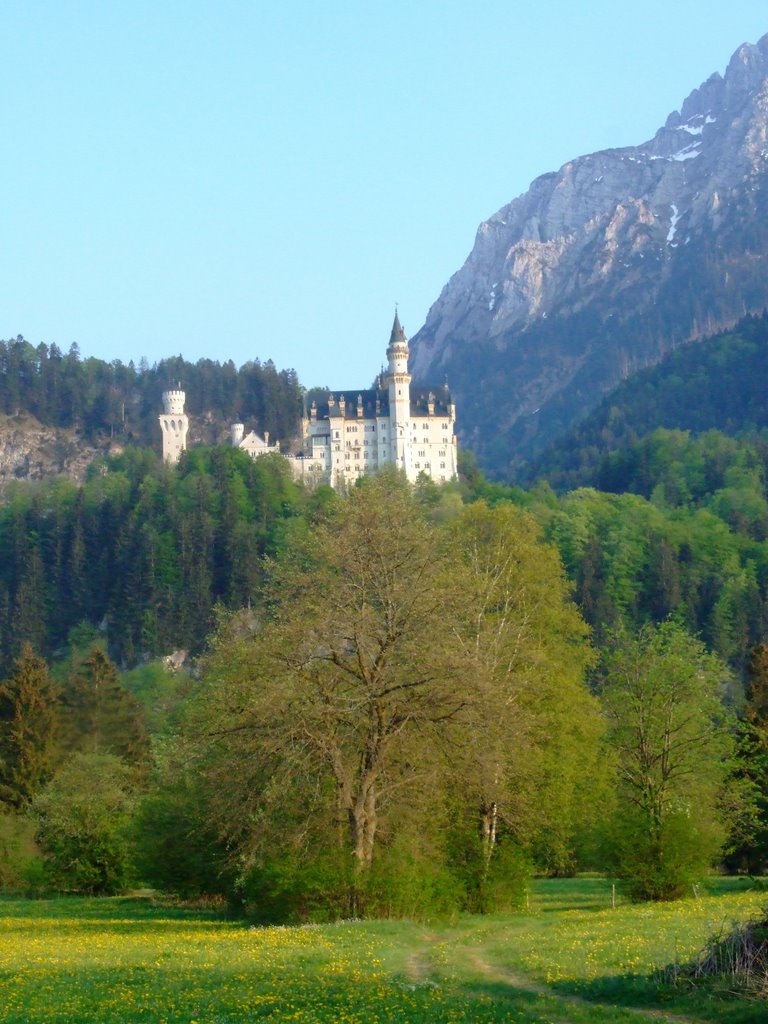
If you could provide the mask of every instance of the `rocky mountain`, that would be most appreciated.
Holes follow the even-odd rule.
[[[508,475],[584,416],[608,390],[640,368],[651,365],[676,346],[698,340],[768,306],[768,34],[755,45],[745,44],[733,55],[724,76],[713,74],[646,144],[582,156],[535,180],[529,190],[482,223],[467,261],[444,288],[412,342],[412,370],[416,380],[448,376],[458,404],[463,442],[474,448],[486,469]]]

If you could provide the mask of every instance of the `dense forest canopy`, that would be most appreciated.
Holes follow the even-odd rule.
[[[64,354],[55,344],[34,346],[21,337],[0,343],[0,412],[11,416],[21,411],[30,413],[45,425],[79,429],[89,440],[116,436],[138,446],[154,446],[160,437],[157,422],[163,390],[180,383],[187,393],[186,412],[194,419],[192,436],[198,435],[208,423],[206,441],[220,440],[229,424],[238,420],[269,432],[274,439],[289,439],[295,435],[300,415],[300,391],[295,370],[278,371],[270,359],[263,364],[256,358],[239,368],[230,360],[223,364],[207,358],[191,364],[180,356],[164,359],[150,366],[144,359],[137,365],[81,357],[76,343]]]
[[[254,459],[228,446],[189,449],[176,470],[164,466],[153,451],[129,448],[120,456],[95,463],[82,487],[60,478],[12,486],[0,511],[0,637],[3,665],[8,666],[25,641],[48,657],[64,646],[70,630],[83,621],[102,631],[112,656],[123,666],[180,648],[199,653],[212,623],[216,603],[235,609],[255,600],[262,577],[262,557],[291,545],[326,504],[336,500],[328,488],[310,494],[292,480],[288,465],[279,456]],[[632,447],[607,458],[600,472],[614,493],[584,488],[559,497],[547,486],[525,491],[487,482],[464,456],[465,481],[439,489],[425,482],[419,489],[422,500],[444,517],[463,502],[513,503],[527,508],[559,550],[582,611],[599,641],[620,622],[637,627],[675,614],[739,672],[744,672],[751,649],[763,639],[768,613],[768,501],[766,497],[766,445],[761,439],[739,440],[711,431],[698,438],[684,432],[658,430]]]
[[[261,558],[286,543],[294,521],[326,500],[323,489],[311,496],[293,482],[287,462],[277,455],[254,460],[239,450],[224,447],[188,450],[177,469],[166,467],[152,450],[128,448],[121,456],[92,465],[89,479],[81,487],[61,478],[13,486],[0,510],[0,634],[5,667],[27,641],[48,657],[65,644],[71,629],[84,621],[101,630],[114,657],[123,665],[180,648],[198,651],[210,629],[215,603],[241,608],[254,598],[261,573]]]

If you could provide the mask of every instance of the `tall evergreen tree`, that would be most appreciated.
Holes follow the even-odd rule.
[[[135,698],[122,686],[117,668],[100,646],[93,646],[85,658],[75,656],[73,669],[65,689],[64,706],[65,734],[68,752],[76,750],[91,754],[101,753],[115,755],[130,764],[139,764],[147,757],[148,743],[142,710]]]
[[[34,653],[31,647],[25,643],[16,661],[12,675],[0,685],[0,800],[16,810],[24,807],[46,780],[52,769],[54,757],[54,738],[58,712],[57,692],[51,680],[46,662]]]

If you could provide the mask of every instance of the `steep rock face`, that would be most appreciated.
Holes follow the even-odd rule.
[[[83,443],[75,432],[41,425],[34,417],[27,415],[13,416],[0,416],[0,493],[11,482],[21,480],[28,481],[59,474],[65,475],[77,482],[82,480],[88,467],[95,457],[105,451]]]
[[[713,74],[646,144],[582,156],[535,180],[529,190],[480,225],[473,250],[462,268],[450,279],[412,343],[412,370],[417,380],[447,374],[457,399],[463,440],[474,447],[487,467],[503,472],[536,452],[595,404],[603,393],[634,370],[657,361],[669,348],[704,336],[768,305],[768,34],[756,45],[744,45],[734,54],[724,76]]]

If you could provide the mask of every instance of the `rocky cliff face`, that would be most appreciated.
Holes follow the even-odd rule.
[[[412,371],[417,381],[447,374],[457,401],[464,442],[474,447],[487,467],[503,472],[542,448],[599,400],[602,394],[634,370],[657,361],[673,346],[695,340],[768,305],[768,34],[756,45],[743,45],[731,59],[724,77],[715,74],[693,92],[650,141],[640,146],[609,150],[578,158],[533,182],[531,188],[480,226],[473,249],[463,267],[450,279],[412,343]]]
[[[82,480],[89,465],[98,454],[105,454],[107,449],[98,449],[84,443],[75,432],[41,425],[34,417],[27,415],[0,416],[0,493],[12,482],[20,480],[28,481],[59,474],[65,475],[78,482]]]

